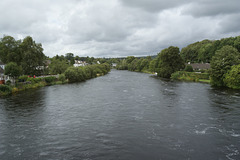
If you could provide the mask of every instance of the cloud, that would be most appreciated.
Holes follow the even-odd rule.
[[[18,1],[12,0],[0,0],[0,7],[1,12],[0,19],[0,36],[6,35],[10,35],[18,39],[30,35],[38,43],[42,43],[45,54],[51,57],[57,54],[64,54],[70,52],[80,56],[113,57],[119,57],[131,55],[139,56],[156,54],[170,45],[177,46],[181,48],[191,43],[205,39],[217,39],[230,36],[236,36],[240,34],[239,26],[240,18],[237,0],[226,1],[220,0],[198,0],[193,2],[189,0],[171,0],[167,1],[159,0],[84,0],[60,0],[56,1],[46,0],[37,1],[25,0]]]
[[[183,12],[183,14],[188,14],[193,16],[196,17],[213,16],[230,14],[234,13],[238,13],[240,12],[239,7],[239,0],[232,0],[228,1],[220,0],[199,0],[188,4]]]
[[[161,0],[121,0],[122,3],[127,6],[132,7],[140,8],[147,11],[152,12],[159,12],[163,10],[168,9],[174,8],[182,5],[190,1],[188,0],[180,0],[182,1],[176,0],[167,0],[169,1]]]
[[[240,27],[239,29],[240,23],[240,13],[237,14],[229,15],[223,18],[221,22],[219,23],[220,27],[220,32],[223,33],[240,33]]]

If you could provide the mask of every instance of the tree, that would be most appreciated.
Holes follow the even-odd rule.
[[[128,70],[128,64],[126,60],[127,59],[124,59],[118,63],[116,67],[118,70]]]
[[[171,74],[184,68],[185,65],[184,64],[183,60],[179,54],[180,52],[178,47],[176,47],[170,46],[170,47],[161,51],[161,53],[159,53],[157,58],[159,59],[158,66],[157,70],[158,76],[165,78],[170,78],[171,76]]]
[[[126,58],[126,62],[129,64],[136,58],[133,56],[129,56]]]
[[[60,74],[64,73],[69,66],[67,63],[67,61],[65,60],[62,61],[58,59],[53,59],[50,65],[49,66],[49,67],[51,74]]]
[[[21,55],[19,48],[19,46],[21,42],[22,41],[16,41],[13,37],[9,36],[3,36],[5,37],[1,38],[0,43],[0,58],[3,63],[15,62],[16,63],[19,65],[20,65],[22,56]]]
[[[186,65],[185,69],[184,70],[184,71],[189,72],[193,72],[193,67],[190,65]]]
[[[211,49],[212,45],[213,42],[209,40],[202,40],[204,41],[196,42],[185,47],[181,50],[181,55],[185,62],[208,62],[209,60],[209,56],[211,59],[211,56],[213,55],[209,54],[209,50]]]
[[[12,77],[14,80],[21,75],[22,71],[21,67],[19,67],[16,63],[12,62],[8,63],[5,67],[5,71],[4,74],[10,76],[8,77]]]
[[[72,53],[67,53],[66,52],[65,57],[69,62],[70,60],[70,64],[73,65],[75,63],[74,60],[74,54]]]
[[[149,63],[151,62],[147,59],[143,59],[141,62],[140,67],[140,71],[145,70],[147,70],[149,67]]]
[[[43,62],[45,58],[45,56],[43,53],[43,49],[41,44],[39,43],[35,43],[35,41],[33,41],[32,37],[28,36],[29,37],[24,38],[23,42],[21,43],[20,48],[21,48],[23,57],[22,62],[22,66],[24,74],[29,75],[36,75],[40,74],[41,70],[41,66],[42,68],[44,66]]]
[[[216,51],[215,56],[213,56],[211,63],[211,84],[214,86],[219,86],[217,87],[225,86],[224,82],[225,74],[230,70],[233,65],[237,65],[240,64],[240,54],[237,50],[237,49],[231,46],[225,46],[218,50]]]
[[[136,71],[137,69],[138,59],[134,59],[129,65],[128,63],[128,70],[131,71]]]
[[[149,70],[152,72],[156,72],[156,69],[158,65],[158,59],[156,58],[152,60],[149,65]]]
[[[240,65],[235,65],[231,67],[231,71],[230,69],[226,74],[224,79],[224,83],[225,83],[227,87],[234,89],[240,89]]]

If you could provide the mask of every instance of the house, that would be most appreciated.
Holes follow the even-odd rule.
[[[116,67],[117,65],[117,63],[112,63],[112,67]]]
[[[48,68],[51,63],[51,60],[45,60],[44,63],[46,68]]]
[[[5,64],[4,63],[0,61],[0,80],[1,82],[0,83],[2,84],[2,80],[6,79],[5,78],[4,74]]]
[[[0,67],[0,81],[3,80],[4,80],[4,69],[3,71],[2,67]],[[1,84],[1,83],[0,82],[0,84]]]
[[[206,70],[210,69],[210,64],[208,63],[189,63],[185,65],[191,65],[194,71],[195,70]]]
[[[1,67],[4,71],[5,68],[5,65],[0,59],[0,69]]]
[[[38,66],[37,65],[36,70],[40,71],[44,71],[42,70],[49,68],[50,63],[51,65],[51,60],[46,60],[44,61],[43,62],[43,66]]]
[[[74,67],[76,67],[85,66],[89,64],[85,62],[87,61],[83,61],[75,60]]]

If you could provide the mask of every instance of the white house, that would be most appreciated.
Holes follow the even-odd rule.
[[[117,65],[117,63],[112,63],[112,67],[116,67]]]
[[[83,61],[75,60],[74,68],[75,67],[85,66],[89,64],[85,62],[87,61]]]
[[[4,71],[5,67],[5,64],[4,63],[0,61],[0,66]]]
[[[5,78],[4,74],[5,64],[0,61],[0,80],[4,80]]]

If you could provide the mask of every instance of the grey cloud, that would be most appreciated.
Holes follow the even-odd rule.
[[[219,24],[220,28],[220,32],[223,33],[240,33],[240,14],[233,14],[235,15],[231,15],[227,16],[223,19],[222,20]]]
[[[76,11],[69,20],[67,33],[70,35],[71,43],[80,43],[86,41],[108,42],[110,43],[120,41],[124,41],[129,36],[137,29],[142,28],[152,27],[157,19],[157,15],[150,14],[146,12],[142,13],[138,10],[126,9],[120,6],[116,7],[113,6],[103,5],[101,9],[96,10],[95,6],[89,7],[85,12],[89,13],[82,17],[82,11]]]
[[[45,8],[38,3],[39,2],[29,1],[16,1],[11,0],[7,1],[4,1],[0,2],[0,11],[1,9],[0,19],[1,23],[0,28],[2,30],[10,31],[15,32],[13,31],[27,32],[28,27],[32,25],[34,23],[39,21],[43,21],[47,18],[44,14]]]
[[[167,1],[159,0],[84,0],[60,0],[56,1],[44,0],[39,1],[25,0],[18,1],[14,0],[0,0],[0,22],[1,38],[4,34],[13,36],[18,39],[29,35],[33,37],[36,42],[43,44],[45,54],[51,57],[57,54],[64,54],[72,51],[75,55],[84,56],[111,57],[119,57],[132,55],[139,56],[152,55],[171,45],[182,48],[191,43],[205,39],[217,39],[230,36],[237,36],[240,32],[238,28],[240,20],[239,17],[238,0],[231,0],[227,1],[219,0],[197,0],[193,2],[189,0],[171,0]]]
[[[122,3],[127,6],[132,7],[140,8],[150,12],[158,12],[163,10],[166,9],[177,7],[186,3],[190,1],[188,0],[167,0],[169,1],[163,0],[121,0]]]
[[[183,12],[183,14],[188,14],[193,16],[196,17],[213,16],[230,14],[234,13],[238,13],[240,12],[239,7],[239,0],[231,0],[227,1],[223,0],[208,0],[210,1],[204,0],[199,0],[193,2],[188,5],[187,6]]]

